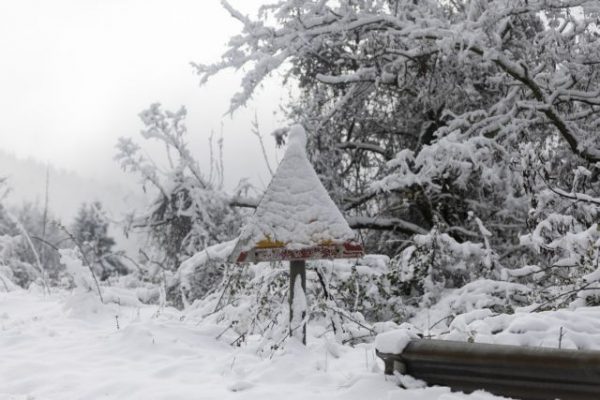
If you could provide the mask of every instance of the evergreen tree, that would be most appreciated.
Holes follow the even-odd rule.
[[[100,280],[104,280],[113,275],[127,274],[128,270],[118,257],[112,250],[115,244],[114,239],[108,234],[109,226],[109,222],[100,202],[97,201],[89,204],[82,204],[74,221],[72,229],[72,234],[83,252],[86,259],[93,266]]]

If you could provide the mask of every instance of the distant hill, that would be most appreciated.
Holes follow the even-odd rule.
[[[49,209],[53,215],[67,225],[71,223],[79,208],[82,203],[97,200],[102,203],[112,221],[120,221],[125,213],[137,208],[143,209],[145,201],[140,185],[134,183],[130,186],[119,183],[103,182],[93,179],[83,177],[74,172],[58,169],[52,166],[48,166],[49,176]],[[7,205],[18,205],[24,202],[32,202],[43,206],[45,193],[46,165],[34,159],[21,159],[0,149],[0,176],[7,177],[11,191],[5,201]],[[120,236],[120,229],[115,226],[113,236]]]

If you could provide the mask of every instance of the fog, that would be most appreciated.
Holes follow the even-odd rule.
[[[230,36],[241,27],[221,6],[218,0],[113,0],[107,1],[79,0],[0,2],[0,47],[3,51],[0,67],[0,127],[0,149],[22,159],[28,158],[71,172],[100,184],[121,184],[135,190],[133,180],[121,171],[113,159],[117,138],[125,136],[141,139],[138,113],[154,102],[161,102],[166,109],[176,109],[183,105],[187,107],[190,146],[204,168],[208,168],[208,138],[211,132],[224,137],[225,186],[232,189],[241,178],[248,178],[260,187],[269,181],[257,138],[250,133],[250,124],[256,115],[272,162],[277,157],[273,142],[267,134],[281,124],[274,112],[287,95],[277,84],[278,77],[261,89],[252,103],[232,116],[226,115],[230,97],[238,90],[240,74],[229,72],[219,75],[205,86],[200,88],[190,65],[190,61],[206,63],[218,61]],[[31,173],[25,180],[7,161],[0,175],[12,176],[13,198],[32,197],[36,187],[43,192],[44,174]],[[254,12],[262,1],[237,0],[231,3],[249,14]],[[160,163],[160,152],[150,153]],[[81,191],[82,187],[71,187],[74,192]]]

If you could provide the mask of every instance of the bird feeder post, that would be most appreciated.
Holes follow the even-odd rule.
[[[305,304],[306,302],[306,260],[292,260],[289,262],[290,266],[289,300],[289,319],[290,323],[289,330],[290,337],[295,337],[301,340],[303,344],[306,344],[306,310],[295,309],[294,305],[295,296],[301,295],[305,298],[300,300]],[[302,293],[303,294],[295,293],[296,281],[300,278]],[[294,320],[300,320],[300,326],[294,326]],[[300,311],[303,313],[300,316],[294,315],[294,311]]]

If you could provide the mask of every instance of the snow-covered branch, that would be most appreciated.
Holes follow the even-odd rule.
[[[373,152],[381,155],[388,159],[391,157],[388,151],[376,144],[371,143],[357,142],[345,142],[337,145],[338,148],[343,149],[350,149],[363,150]]]
[[[250,208],[255,208],[258,206],[259,200],[258,200],[254,198],[248,198],[237,196],[235,197],[234,197],[229,200],[229,204],[231,207]]]
[[[351,228],[356,229],[388,230],[393,230],[411,235],[414,234],[425,234],[429,231],[415,224],[396,218],[374,217],[352,216],[346,218]]]

